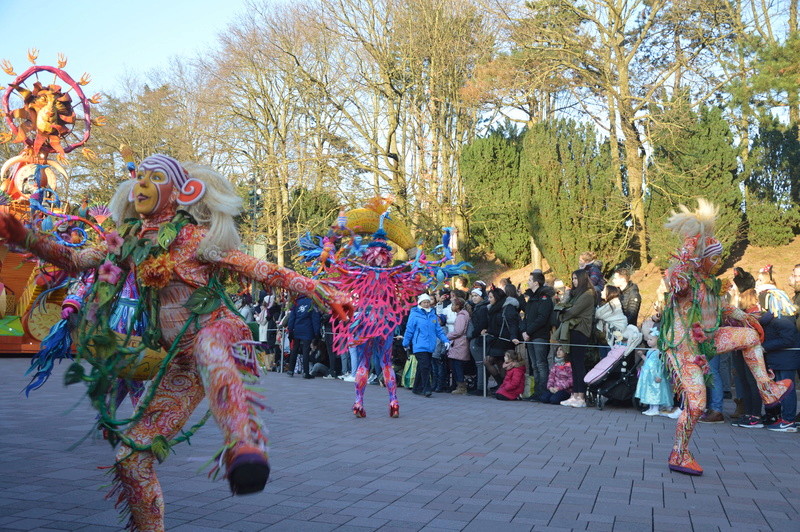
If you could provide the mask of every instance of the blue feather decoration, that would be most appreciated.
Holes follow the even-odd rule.
[[[27,375],[36,369],[36,373],[32,378],[30,383],[26,386],[24,390],[27,397],[31,391],[38,389],[47,381],[51,374],[56,360],[73,359],[71,352],[72,340],[71,331],[68,324],[68,320],[62,319],[53,326],[47,336],[42,340],[40,351],[32,358],[31,365],[24,375]]]

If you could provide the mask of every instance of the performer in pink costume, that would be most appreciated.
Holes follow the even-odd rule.
[[[668,461],[671,470],[691,475],[700,475],[704,472],[688,449],[689,440],[696,424],[706,407],[706,388],[704,375],[708,372],[708,360],[717,354],[741,349],[746,362],[756,381],[764,404],[768,406],[778,404],[782,397],[794,389],[790,379],[774,382],[765,367],[761,342],[764,333],[755,319],[739,309],[724,305],[721,298],[723,294],[721,283],[715,276],[721,265],[722,244],[713,236],[717,209],[704,199],[698,199],[698,210],[692,211],[681,205],[681,212],[673,214],[664,226],[685,238],[683,246],[674,257],[666,276],[666,283],[669,291],[666,295],[658,347],[665,356],[685,405],[677,424],[674,446]]]
[[[62,246],[50,238],[26,229],[10,215],[0,215],[0,237],[74,274],[96,267],[98,276],[83,307],[77,355],[93,363],[92,373],[84,376],[82,367],[71,367],[66,380],[91,381],[89,396],[101,415],[100,426],[109,430],[111,444],[119,443],[114,470],[119,503],[131,512],[130,529],[151,531],[164,529],[164,503],[154,464],[165,459],[172,444],[185,439],[184,424],[204,396],[208,397],[211,412],[222,431],[225,443],[216,459],[224,469],[234,495],[262,491],[268,477],[267,436],[257,413],[262,398],[247,386],[257,378],[252,335],[223,292],[217,276],[224,271],[312,297],[319,305],[328,305],[336,316],[345,317],[349,309],[349,297],[322,283],[242,253],[233,217],[239,212],[241,201],[226,178],[207,167],[181,164],[169,156],[153,155],[141,162],[135,179],[122,183],[110,205],[121,234],[110,233],[100,245],[77,250]],[[133,417],[125,421],[115,420],[107,398],[116,376],[107,369],[125,365],[125,354],[138,352],[124,342],[120,344],[108,325],[113,303],[125,284],[126,271],[135,272],[142,302],[135,312],[147,312],[149,326],[143,335],[143,344],[169,351],[159,371]],[[106,356],[112,363],[103,365]]]
[[[356,311],[350,322],[336,321],[333,326],[334,338],[334,351],[340,356],[347,356],[350,348],[357,349],[358,366],[356,372],[353,412],[357,418],[367,417],[362,401],[368,378],[369,363],[373,353],[378,353],[383,377],[389,396],[389,415],[394,418],[399,417],[399,405],[396,394],[396,378],[392,363],[392,350],[393,338],[404,317],[416,303],[416,297],[425,291],[431,283],[465,273],[466,262],[438,268],[441,263],[452,260],[447,240],[441,247],[445,256],[440,260],[428,262],[420,252],[411,260],[392,267],[393,254],[384,229],[384,220],[388,218],[389,201],[376,198],[367,203],[367,208],[380,211],[380,225],[369,244],[361,246],[361,237],[353,234],[349,242],[336,251],[337,234],[347,234],[346,218],[342,212],[334,230],[317,245],[309,236],[301,240],[301,245],[305,250],[300,256],[329,275],[340,291],[351,294]]]

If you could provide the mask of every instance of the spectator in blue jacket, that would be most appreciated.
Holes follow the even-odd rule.
[[[765,312],[758,321],[764,329],[764,339],[762,346],[765,352],[765,361],[768,368],[774,372],[776,380],[789,379],[794,379],[795,374],[800,368],[800,351],[791,349],[800,347],[800,334],[797,329],[794,317],[774,317],[770,312]],[[782,432],[797,432],[796,420],[797,399],[795,393],[787,393],[781,403],[780,412],[767,412],[766,429]]]
[[[292,343],[288,376],[292,377],[296,366],[298,351],[302,350],[304,378],[310,379],[315,377],[309,373],[309,361],[311,342],[320,336],[321,328],[321,313],[316,308],[309,297],[300,297],[295,302],[290,312],[287,325],[287,330],[289,338]]]
[[[406,350],[410,350],[417,360],[417,368],[412,392],[417,395],[423,394],[427,397],[431,397],[431,368],[432,354],[436,346],[437,338],[445,345],[445,350],[449,348],[449,341],[432,306],[432,298],[427,294],[421,294],[418,298],[418,306],[411,309],[403,338],[403,346]]]

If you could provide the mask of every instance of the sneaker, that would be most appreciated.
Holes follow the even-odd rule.
[[[650,416],[655,416],[659,414],[659,410],[657,406],[652,406],[646,410],[642,412],[643,415]]]
[[[336,377],[338,380],[344,380],[348,375],[349,377],[349,373],[341,375],[340,375]]]
[[[333,375],[329,374],[322,377],[324,379],[335,379],[337,378]]]
[[[295,372],[289,371],[287,372],[286,373],[288,377],[293,377],[294,373]]]
[[[771,424],[766,425],[765,428],[768,430],[776,432],[789,432],[793,433],[798,431],[797,427],[795,423],[786,421],[779,418],[777,421]]]
[[[372,374],[368,379],[367,383],[369,384],[373,384],[376,380],[377,379],[377,375],[376,374]]]
[[[732,426],[743,428],[763,428],[764,426],[759,416],[742,415],[739,420],[733,423],[732,422]]]
[[[699,422],[702,423],[724,423],[724,417],[722,413],[714,410],[709,410],[704,414],[700,417]]]
[[[671,412],[669,412],[665,414],[667,418],[673,419],[677,419],[682,413],[683,412],[681,408],[676,408]]]
[[[341,379],[345,382],[355,382],[355,375],[349,375]]]

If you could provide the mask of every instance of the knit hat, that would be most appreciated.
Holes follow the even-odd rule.
[[[471,289],[470,295],[476,295],[482,297],[483,297],[483,293],[480,289],[476,288],[472,290]]]
[[[417,300],[419,304],[426,300],[430,302],[432,301],[431,297],[428,294],[424,293],[419,295]]]

